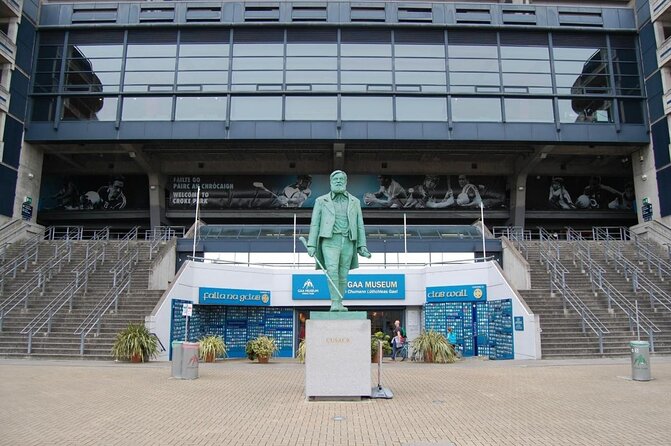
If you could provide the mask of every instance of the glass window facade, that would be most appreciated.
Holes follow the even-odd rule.
[[[45,31],[40,34],[32,92],[34,121],[75,120],[177,120],[221,121],[230,120],[455,122],[604,123],[641,124],[646,122],[638,52],[634,35],[597,33],[477,30],[312,28],[217,28]]]

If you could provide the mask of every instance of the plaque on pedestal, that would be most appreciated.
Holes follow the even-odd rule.
[[[310,399],[359,399],[363,397],[370,397],[371,391],[371,322],[366,318],[366,312],[312,312],[310,318],[306,322],[305,395]]]

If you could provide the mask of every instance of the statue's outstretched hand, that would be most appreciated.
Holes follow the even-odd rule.
[[[316,248],[314,247],[308,247],[307,250],[307,252],[310,257],[314,257],[315,256]]]
[[[362,257],[371,258],[372,255],[371,254],[367,249],[366,247],[361,247],[357,249],[358,253],[358,254],[362,256]]]

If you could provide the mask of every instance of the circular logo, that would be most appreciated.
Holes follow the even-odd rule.
[[[269,295],[264,293],[263,295],[262,293],[261,299],[264,304],[268,303],[270,299]]]
[[[474,290],[474,296],[476,299],[480,299],[483,295],[483,293],[482,289],[478,288]]]

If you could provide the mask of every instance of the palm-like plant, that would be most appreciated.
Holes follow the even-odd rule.
[[[119,360],[129,360],[133,362],[145,362],[158,354],[158,343],[156,337],[150,333],[146,327],[142,324],[131,324],[125,329],[118,333],[112,348],[112,355]]]
[[[304,338],[299,344],[299,346],[297,352],[297,359],[298,359],[300,363],[305,363],[306,347],[306,342]]]
[[[217,357],[225,357],[227,350],[223,339],[221,336],[213,335],[202,337],[199,341],[200,346],[199,353],[200,358],[208,362],[214,362]]]
[[[371,354],[372,358],[376,363],[379,353],[379,341],[382,341],[383,354],[390,354],[392,351],[391,342],[390,344],[391,336],[387,335],[380,331],[377,331],[371,338]]]
[[[279,350],[273,338],[266,336],[260,336],[253,340],[249,342],[249,349],[257,359],[261,362],[267,362],[270,357]]]
[[[433,330],[429,330],[422,333],[412,341],[414,350],[420,352],[425,362],[446,363],[452,363],[456,361],[457,357],[453,347],[441,333]]]

